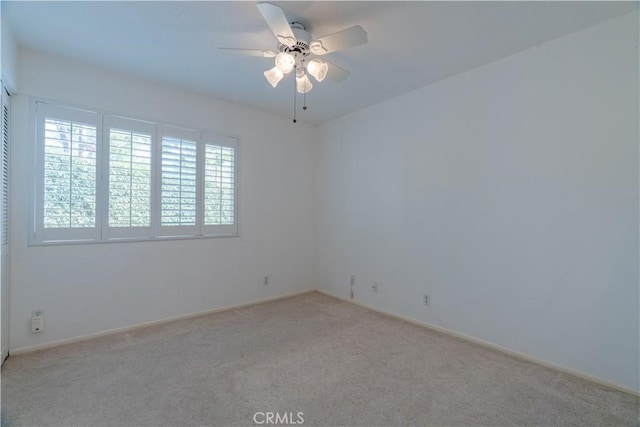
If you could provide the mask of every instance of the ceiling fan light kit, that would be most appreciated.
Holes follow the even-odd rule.
[[[287,74],[291,72],[296,66],[296,61],[294,57],[290,54],[286,52],[280,52],[275,59],[275,65],[283,74]]]
[[[322,82],[326,76],[328,71],[328,66],[326,62],[320,59],[313,59],[306,64],[307,72],[315,78],[318,82]]]
[[[298,93],[304,94],[308,92],[313,88],[313,84],[312,83],[304,72],[305,71],[301,71],[299,77],[297,74],[296,79],[296,89]]]
[[[279,43],[277,53],[267,49],[246,49],[220,48],[221,52],[252,56],[275,57],[275,66],[263,73],[269,84],[275,88],[283,78],[294,70],[296,71],[295,86],[295,91],[301,94],[306,94],[314,87],[308,75],[312,76],[317,82],[321,82],[327,77],[335,81],[341,81],[348,77],[349,72],[329,62],[311,55],[320,56],[343,49],[367,43],[367,33],[358,25],[314,40],[302,24],[288,21],[286,16],[280,7],[267,3],[258,3],[256,6]],[[294,93],[294,123],[296,122],[295,115],[295,92]],[[307,110],[306,103],[302,109]]]
[[[284,74],[276,65],[272,68],[264,72],[264,75],[267,80],[271,85],[271,86],[275,88],[280,81],[281,81],[284,76]]]

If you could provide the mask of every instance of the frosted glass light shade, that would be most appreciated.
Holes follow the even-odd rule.
[[[322,60],[318,59],[313,59],[306,65],[307,72],[311,75],[319,82],[323,81],[327,74],[328,70],[328,66],[326,62]]]
[[[302,76],[300,76],[296,77],[296,86],[297,92],[303,94],[309,92],[312,88],[313,86],[311,82],[306,74],[302,74]]]
[[[271,68],[271,69],[264,72],[264,75],[268,82],[275,88],[280,81],[281,81],[284,76],[284,74],[276,67]]]
[[[275,65],[283,74],[287,74],[293,70],[295,65],[295,61],[294,57],[290,54],[286,52],[281,52],[276,56],[275,61]]]

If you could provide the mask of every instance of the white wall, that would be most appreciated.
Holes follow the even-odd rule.
[[[357,275],[355,300],[508,348],[636,391],[640,390],[638,237],[639,201],[638,16],[635,12],[321,125],[317,133],[318,227],[317,283],[329,292],[349,298],[349,275]],[[431,308],[422,305],[422,294],[431,294]],[[379,293],[371,292],[370,284],[379,282]]]
[[[293,125],[290,120],[129,77],[29,51],[20,50],[18,55],[19,95],[14,97],[13,108],[11,231],[11,288],[10,351],[102,331],[313,288],[314,198],[312,127],[301,123]],[[48,247],[27,247],[29,177],[35,172],[28,148],[32,141],[28,136],[27,94],[62,102],[100,109],[127,115],[217,131],[240,137],[240,237],[156,242],[91,244]],[[30,316],[33,308],[45,311],[45,331],[39,334],[30,333]],[[270,275],[269,287],[262,286],[264,275]]]
[[[2,9],[3,3],[0,3],[0,76],[1,78],[2,62],[2,32],[5,25],[3,21],[2,14]]]
[[[3,16],[1,16],[2,4],[0,2],[0,60],[1,80],[10,93],[14,92],[16,88],[16,63],[17,49],[16,42],[10,27]]]

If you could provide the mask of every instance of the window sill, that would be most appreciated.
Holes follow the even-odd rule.
[[[131,243],[167,241],[182,240],[199,240],[206,239],[229,238],[235,238],[240,237],[240,233],[234,234],[206,235],[189,235],[167,236],[160,236],[144,238],[135,237],[133,238],[116,238],[101,240],[61,240],[39,241],[30,241],[28,244],[29,247],[47,246],[83,245],[92,244]]]

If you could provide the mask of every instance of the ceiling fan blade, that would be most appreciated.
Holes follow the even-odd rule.
[[[249,49],[227,48],[218,48],[219,52],[223,54],[228,54],[249,56],[266,57],[275,57],[276,53],[270,50],[266,49]]]
[[[354,26],[347,29],[331,34],[325,36],[315,40],[310,43],[310,49],[313,54],[318,55],[322,55],[354,46],[365,44],[367,41],[367,33],[361,26]]]
[[[280,7],[267,3],[258,3],[256,6],[270,28],[280,43],[291,47],[296,45],[297,41],[295,36],[283,11]]]
[[[325,61],[328,66],[327,77],[335,82],[339,82],[345,80],[350,74],[350,72],[344,69],[339,67],[332,63]]]

